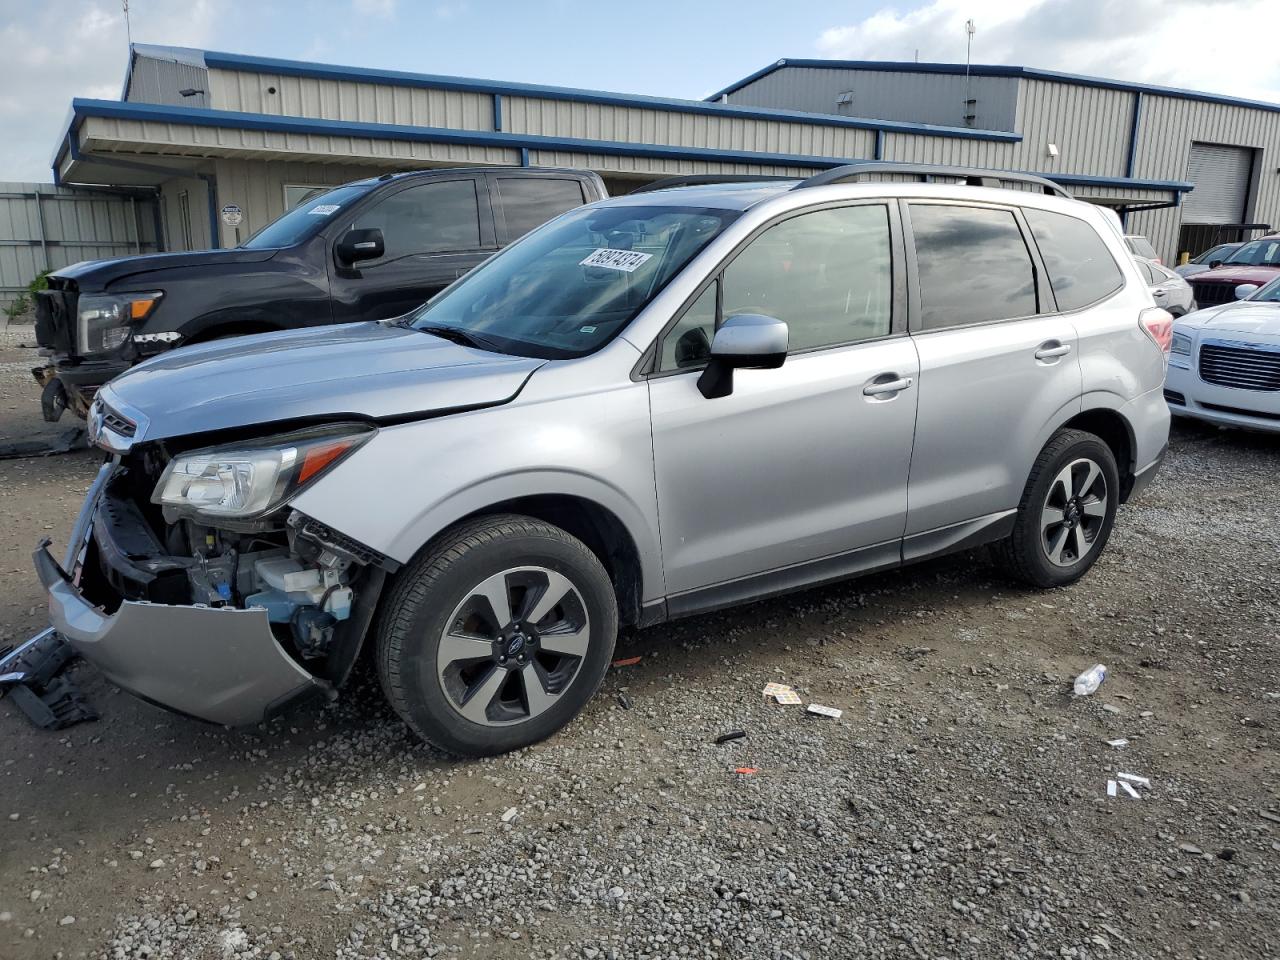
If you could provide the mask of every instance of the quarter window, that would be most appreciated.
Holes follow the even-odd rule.
[[[480,247],[479,215],[475,180],[438,181],[414,186],[397,192],[354,219],[353,229],[379,228],[383,233],[385,248],[384,262],[411,255],[472,250]]]
[[[567,210],[582,205],[584,198],[581,183],[573,180],[564,180],[541,177],[498,178],[498,191],[508,231],[509,239],[514,240]]]
[[[1037,311],[1035,275],[1031,258],[1014,214],[1007,210],[966,206],[914,204],[909,208],[918,266],[921,308],[921,329],[928,330],[1034,315]]]
[[[750,312],[776,317],[788,323],[790,351],[847,343],[888,335],[891,329],[892,276],[890,231],[887,208],[882,205],[862,205],[817,211],[790,218],[766,230],[733,260],[723,273],[723,316]]]
[[[1117,291],[1123,284],[1123,275],[1102,239],[1091,225],[1076,217],[1038,209],[1024,208],[1024,213],[1042,257],[1059,310],[1070,311],[1092,304]],[[1152,271],[1139,261],[1149,279]]]

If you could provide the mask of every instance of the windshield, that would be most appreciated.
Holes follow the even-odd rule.
[[[1226,260],[1227,256],[1239,245],[1236,244],[1223,244],[1212,247],[1189,262],[1196,264],[1203,264],[1210,263],[1216,260],[1221,261]]]
[[[1251,301],[1276,302],[1280,302],[1280,277],[1269,282],[1245,299]]]
[[[306,200],[257,232],[242,244],[243,249],[275,249],[294,245],[309,237],[327,223],[333,215],[341,212],[367,193],[373,184],[354,184],[337,188]]]
[[[472,272],[407,319],[410,326],[427,331],[444,328],[465,333],[480,344],[502,352],[553,359],[583,356],[601,347],[622,330],[683,266],[740,214],[734,210],[620,205],[573,210],[521,239]]]
[[[1224,260],[1224,264],[1260,266],[1280,266],[1280,239],[1263,239],[1246,243],[1235,252]]]

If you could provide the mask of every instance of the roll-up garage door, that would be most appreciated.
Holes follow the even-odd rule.
[[[1250,148],[1192,142],[1186,179],[1195,184],[1195,189],[1185,196],[1182,223],[1222,224],[1243,222],[1251,175],[1252,152]]]

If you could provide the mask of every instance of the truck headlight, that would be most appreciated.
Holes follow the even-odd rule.
[[[78,327],[80,352],[87,355],[109,352],[124,344],[129,336],[129,325],[147,319],[163,297],[163,291],[148,291],[117,294],[93,294],[80,297],[78,304]]]
[[[1191,338],[1185,334],[1174,332],[1172,338],[1170,350],[1171,354],[1177,355],[1190,356],[1191,352],[1192,342]]]
[[[230,447],[204,449],[176,456],[166,467],[150,500],[164,508],[165,515],[197,515],[209,518],[255,518],[274,511],[372,437],[377,429],[363,424],[343,424],[312,429]]]

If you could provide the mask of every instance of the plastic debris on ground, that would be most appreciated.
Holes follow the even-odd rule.
[[[1128,745],[1129,741],[1124,738],[1120,738],[1105,741],[1108,745],[1114,748],[1119,749],[1123,748]]]
[[[746,776],[755,774],[758,772],[758,768],[750,767],[736,767],[733,773]]]
[[[78,656],[67,642],[49,627],[13,650],[0,653],[0,695],[8,692],[11,699],[35,726],[49,730],[60,730],[82,722],[99,720],[99,715],[69,678],[61,675]]]
[[[746,732],[742,730],[735,730],[718,736],[714,741],[717,745],[727,743],[736,740],[746,738]]]
[[[839,719],[842,715],[842,710],[814,703],[810,703],[806,709],[807,713],[818,715],[835,719]]]
[[[634,656],[615,660],[611,663],[613,667],[621,667],[632,666],[640,663],[642,656]]]
[[[1117,772],[1114,779],[1108,779],[1106,790],[1108,797],[1117,797],[1121,791],[1133,799],[1141,800],[1143,796],[1135,789],[1135,785],[1146,788],[1150,788],[1150,779],[1139,775],[1121,772]]]
[[[803,702],[791,686],[772,682],[766,684],[762,692],[765,699],[772,699],[779,704],[790,705],[797,705]]]
[[[623,709],[628,710],[632,709],[633,705],[633,701],[631,699],[626,693],[620,692],[617,696],[618,702]]]
[[[1107,668],[1101,664],[1097,664],[1078,676],[1074,682],[1073,687],[1076,696],[1086,696],[1092,694],[1100,687],[1107,677]]]

